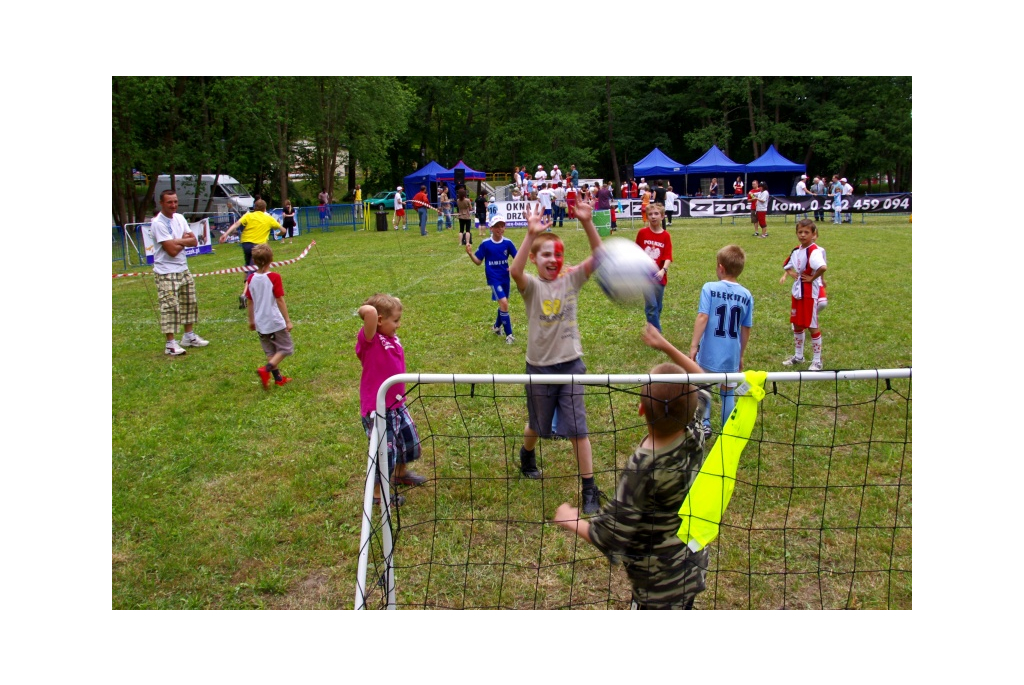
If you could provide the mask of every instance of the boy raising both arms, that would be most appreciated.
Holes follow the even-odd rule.
[[[817,231],[815,223],[809,219],[803,219],[796,224],[796,233],[799,245],[792,250],[784,266],[785,272],[779,282],[784,283],[787,277],[796,279],[792,289],[790,320],[794,334],[795,354],[783,361],[783,365],[790,366],[804,362],[805,330],[810,328],[813,350],[813,358],[808,371],[822,371],[822,335],[818,325],[818,302],[823,284],[822,276],[827,269],[824,251],[816,245]]]
[[[585,374],[578,324],[578,291],[594,270],[594,257],[590,256],[563,277],[559,277],[564,264],[564,244],[556,234],[548,232],[549,225],[540,208],[529,204],[523,212],[528,224],[527,233],[511,265],[510,273],[524,299],[529,325],[526,355],[526,374]],[[595,483],[584,402],[584,387],[578,384],[562,385],[527,384],[526,391],[529,420],[524,432],[524,443],[520,451],[521,471],[526,478],[541,478],[534,449],[539,437],[549,438],[555,435],[568,439],[573,447],[582,481],[582,508],[585,515],[598,512],[600,492]],[[601,240],[592,220],[593,205],[581,199],[576,205],[576,215],[586,232],[592,253],[600,249]],[[528,260],[537,266],[537,278],[524,272]],[[557,407],[558,427],[552,430],[552,419]]]
[[[708,373],[735,373],[743,370],[745,351],[751,331],[754,303],[751,293],[736,281],[745,267],[745,252],[737,245],[728,245],[719,250],[716,257],[716,270],[718,281],[705,283],[701,290],[698,314],[695,321],[689,355]],[[735,397],[733,393],[736,383],[724,383],[720,387],[722,401],[721,422],[723,427],[735,404]],[[710,403],[705,408],[703,416],[703,430],[705,439],[711,437],[710,408]]]
[[[632,609],[691,609],[696,595],[705,589],[709,554],[707,547],[694,553],[677,535],[680,525],[679,511],[704,461],[704,435],[698,421],[711,400],[708,392],[688,384],[648,383],[641,391],[640,412],[647,424],[648,433],[620,473],[614,500],[608,503],[589,521],[579,520],[579,512],[565,502],[555,512],[554,522],[590,542],[612,561],[621,561],[632,583]],[[656,328],[648,324],[643,340],[652,348],[664,351],[674,363],[662,363],[651,369],[650,374],[703,373],[703,369],[663,338]]]
[[[672,262],[672,243],[670,234],[662,227],[662,223],[664,215],[664,204],[654,203],[648,207],[647,213],[649,225],[643,227],[638,231],[635,241],[651,259],[656,262],[658,269],[656,276],[657,281],[656,286],[651,292],[645,295],[645,313],[647,321],[661,331],[660,318],[663,307],[663,300],[669,266]]]
[[[508,296],[510,287],[509,264],[509,256],[514,258],[517,252],[513,242],[504,237],[505,221],[502,217],[495,215],[490,220],[491,238],[481,242],[474,256],[469,244],[465,245],[466,252],[477,266],[484,264],[487,283],[491,288],[492,300],[499,302],[497,317],[492,327],[493,332],[498,336],[504,331],[507,344],[512,344],[514,340],[509,310]]]
[[[250,330],[258,331],[261,345],[267,357],[267,364],[256,369],[265,390],[269,389],[269,382],[272,375],[276,385],[283,386],[292,379],[281,375],[279,365],[284,358],[293,354],[293,343],[290,335],[293,325],[289,317],[284,297],[283,283],[280,274],[269,270],[274,255],[268,244],[264,243],[252,247],[252,258],[258,270],[248,275],[245,293]]]
[[[362,365],[360,384],[360,408],[363,426],[369,440],[373,429],[378,390],[388,377],[406,372],[404,350],[396,334],[400,324],[402,305],[399,299],[390,295],[379,293],[367,299],[357,312],[364,324],[357,335],[355,351]],[[420,439],[415,425],[405,406],[405,384],[397,384],[390,387],[385,416],[389,479],[392,484],[417,486],[425,482],[426,478],[407,469],[407,464],[418,459],[421,452]],[[374,504],[380,504],[380,482],[375,480]],[[401,506],[406,500],[401,496],[391,496],[392,505]]]

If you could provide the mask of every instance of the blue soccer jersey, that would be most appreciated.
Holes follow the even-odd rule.
[[[493,239],[483,240],[476,251],[476,258],[482,261],[484,265],[488,285],[505,285],[506,297],[510,278],[509,271],[509,265],[510,259],[516,257],[517,251],[514,242],[504,237],[501,242],[495,243]]]
[[[701,338],[696,361],[705,371],[724,373],[739,371],[741,352],[741,327],[752,327],[754,302],[751,293],[740,284],[728,281],[708,282],[703,287],[700,295],[699,312],[708,316],[707,324]]]

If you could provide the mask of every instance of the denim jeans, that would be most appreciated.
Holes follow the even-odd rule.
[[[427,217],[427,210],[421,207],[417,209],[419,216],[419,224],[421,235],[427,235],[426,229]]]
[[[657,283],[653,291],[645,296],[645,312],[646,320],[661,332],[660,319],[660,314],[662,310],[665,286]]]

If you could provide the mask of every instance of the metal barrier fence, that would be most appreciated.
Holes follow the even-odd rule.
[[[309,232],[318,229],[322,232],[330,232],[336,228],[350,227],[355,231],[363,226],[363,207],[355,204],[333,204],[329,205],[295,208],[296,214],[296,229],[300,235],[304,232]]]
[[[124,227],[118,226],[112,226],[112,263],[121,262],[121,271],[125,271],[131,266],[145,266],[145,252],[141,224],[129,224]]]

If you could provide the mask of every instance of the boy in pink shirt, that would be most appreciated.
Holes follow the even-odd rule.
[[[360,385],[360,411],[364,428],[369,440],[374,425],[377,393],[385,380],[393,375],[406,373],[404,351],[396,334],[400,324],[402,305],[399,299],[390,295],[379,293],[367,299],[357,312],[364,324],[357,335],[355,351],[362,365]],[[391,484],[415,486],[426,482],[426,478],[407,469],[407,464],[418,459],[421,451],[418,431],[404,404],[405,384],[395,384],[389,390],[385,415],[389,478]],[[401,496],[392,496],[392,505],[401,506],[406,500]],[[374,488],[374,505],[380,502],[379,481]]]

